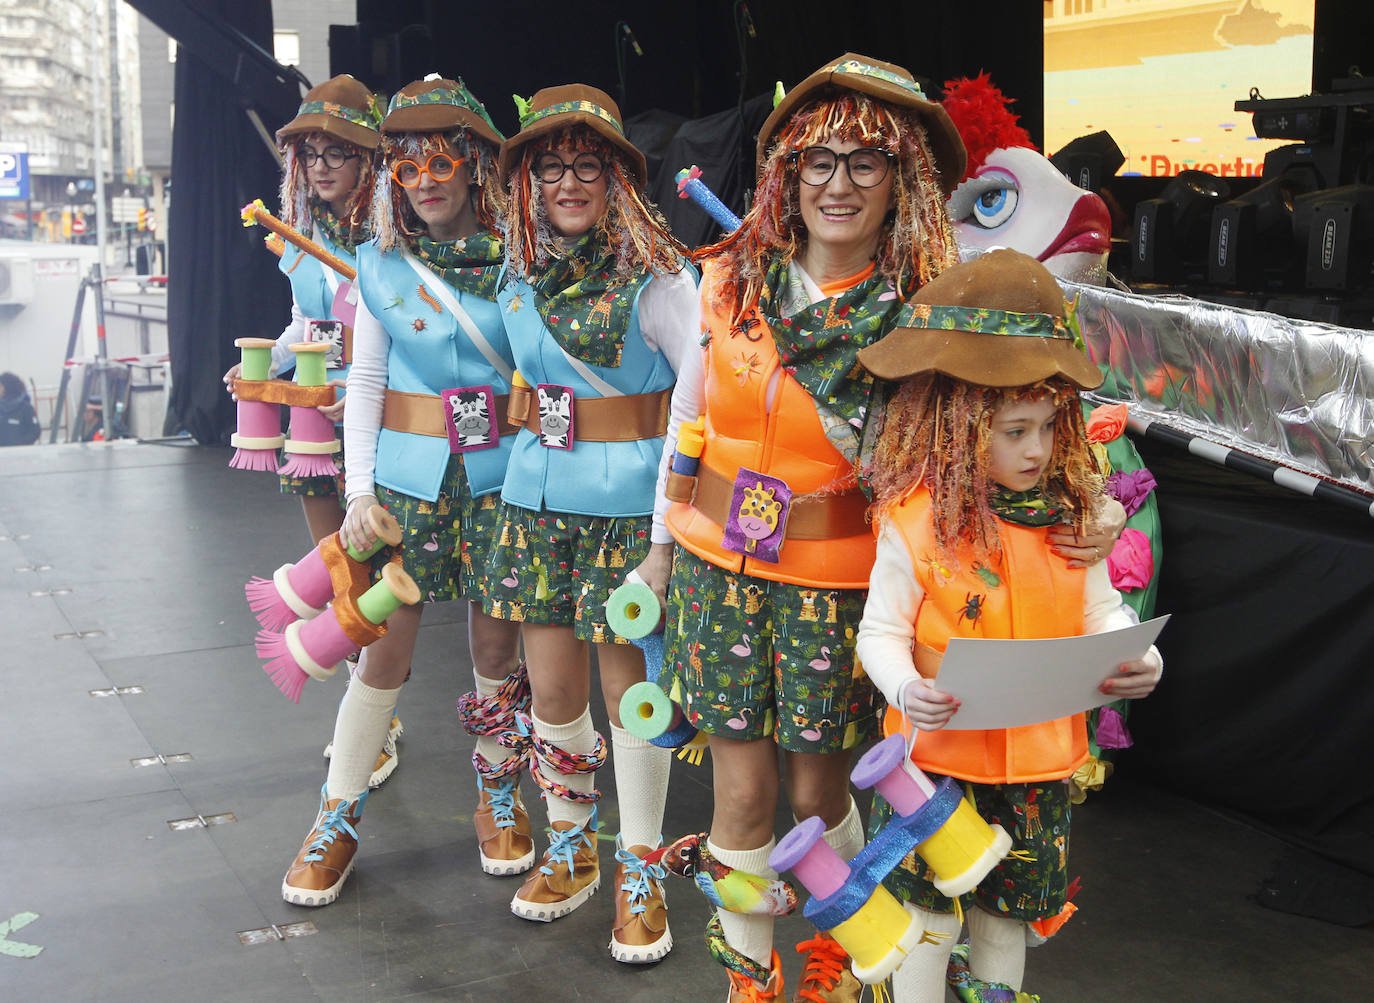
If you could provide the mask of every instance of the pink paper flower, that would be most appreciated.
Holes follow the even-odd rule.
[[[1157,481],[1148,469],[1142,468],[1134,471],[1118,471],[1108,476],[1106,483],[1106,492],[1122,504],[1129,518],[1139,510],[1149,493],[1157,487]]]
[[[1154,572],[1154,562],[1148,537],[1138,530],[1126,528],[1107,559],[1111,585],[1120,590],[1144,588],[1150,581]]]
[[[1122,749],[1132,747],[1133,740],[1120,713],[1110,706],[1103,706],[1099,711],[1095,735],[1096,744],[1102,749]]]

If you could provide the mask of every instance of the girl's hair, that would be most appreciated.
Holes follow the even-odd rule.
[[[543,271],[552,260],[565,256],[562,244],[549,223],[540,182],[531,174],[535,157],[558,146],[576,153],[592,152],[606,163],[607,209],[595,226],[617,256],[615,283],[624,283],[644,269],[658,275],[679,272],[687,250],[676,240],[659,210],[636,191],[631,164],[616,146],[587,127],[574,124],[525,144],[508,180],[508,195],[504,229],[508,262],[514,273],[526,277]]]
[[[916,487],[925,486],[931,495],[935,538],[942,556],[957,564],[956,552],[967,548],[977,560],[1000,554],[998,535],[989,502],[992,422],[996,410],[1005,404],[1049,397],[1056,407],[1054,447],[1041,484],[1051,501],[1062,506],[1075,529],[1082,531],[1104,484],[1088,444],[1078,392],[1059,376],[1017,388],[988,388],[939,374],[924,374],[902,382],[881,414],[870,481],[879,518],[888,513]]]
[[[13,372],[0,373],[0,387],[3,391],[2,397],[18,399],[27,394],[27,390],[21,378]]]
[[[752,208],[736,231],[715,244],[697,250],[696,259],[720,255],[728,262],[724,281],[717,288],[722,307],[730,303],[735,321],[759,295],[771,259],[779,252],[789,261],[803,249],[808,235],[801,216],[795,152],[829,141],[854,142],[896,153],[892,208],[879,235],[876,270],[890,279],[902,299],[958,260],[957,248],[925,132],[915,113],[858,92],[845,90],[804,104],[787,122],[763,165]]]
[[[450,151],[456,159],[462,159],[472,173],[473,183],[468,193],[478,222],[487,230],[496,231],[504,210],[504,200],[499,184],[495,183],[497,149],[495,145],[460,126],[448,132],[383,134],[374,183],[369,194],[371,209],[371,231],[381,251],[388,251],[398,244],[425,235],[426,227],[413,210],[403,188],[394,181],[391,172],[392,163],[402,159],[413,159],[422,165],[432,154]]]
[[[280,220],[307,237],[313,234],[311,206],[320,203],[308,178],[308,171],[298,157],[298,146],[309,139],[331,146],[339,146],[347,152],[358,154],[360,167],[357,183],[349,197],[341,223],[355,231],[365,224],[369,198],[375,171],[373,152],[341,139],[320,133],[309,133],[293,136],[282,146],[283,170],[279,197],[280,203]]]

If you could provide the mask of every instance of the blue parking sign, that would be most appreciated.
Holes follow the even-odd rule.
[[[28,154],[23,152],[11,152],[0,150],[0,199],[28,199],[30,192],[29,188],[30,184],[28,169]]]

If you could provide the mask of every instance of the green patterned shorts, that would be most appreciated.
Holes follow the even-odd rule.
[[[605,623],[604,605],[612,590],[647,556],[651,516],[602,517],[562,513],[546,510],[534,511],[502,502],[495,523],[494,541],[488,559],[484,611],[493,618],[556,625],[572,625],[576,638],[597,643],[630,643],[612,632]]]
[[[664,672],[659,684],[681,703],[691,723],[703,732],[748,740],[774,735],[780,747],[789,751],[831,753],[855,747],[877,734],[881,696],[861,669],[855,671],[854,643],[864,606],[865,591],[810,588],[730,573],[676,546],[667,602]]]
[[[337,474],[313,477],[302,477],[279,475],[280,490],[282,494],[306,497],[338,497],[341,510],[346,509],[344,480],[345,470],[342,448],[334,458],[339,469]],[[338,431],[341,439],[342,433],[341,427]],[[284,463],[285,454],[281,454]]]
[[[403,535],[400,547],[404,570],[413,578],[428,602],[441,601],[465,597],[473,601],[481,601],[484,568],[495,527],[499,495],[495,493],[473,498],[467,481],[461,455],[452,455],[448,462],[437,499],[430,502],[380,486],[376,488],[378,500],[400,523]],[[391,551],[385,548],[373,561],[375,572],[389,559]]]
[[[998,784],[963,783],[966,791],[971,791],[978,814],[990,823],[998,823],[1012,838],[1011,852],[1024,851],[1025,861],[1006,856],[973,891],[961,897],[965,908],[975,902],[994,915],[1028,922],[1058,914],[1067,900],[1067,857],[1071,810],[1068,785],[1060,780],[1042,783]],[[934,889],[932,871],[913,852],[883,882],[898,899],[935,912],[952,912],[954,903]],[[891,816],[891,808],[879,795],[875,795],[869,825],[869,839],[873,838]],[[939,782],[939,775],[930,774],[932,780]]]

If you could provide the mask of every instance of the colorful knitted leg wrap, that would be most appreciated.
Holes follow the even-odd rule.
[[[948,984],[962,1003],[1041,1003],[1038,995],[1015,991],[1005,984],[982,981],[973,976],[968,967],[969,944],[963,943],[954,947],[950,957],[947,974]]]
[[[705,932],[706,946],[713,959],[727,969],[762,984],[768,984],[772,974],[770,967],[761,964],[731,947],[726,940],[719,917],[713,913],[707,924]]]
[[[717,908],[734,913],[767,916],[785,916],[794,911],[798,902],[796,890],[782,878],[771,879],[744,872],[720,862],[709,851],[707,833],[686,835],[671,844],[646,856],[649,862],[662,862],[665,868],[675,874],[692,879],[704,896]]]
[[[516,713],[526,711],[531,704],[531,694],[526,666],[522,661],[517,669],[505,678],[495,694],[488,698],[480,698],[475,690],[464,694],[456,705],[462,727],[470,734],[476,736],[495,736],[513,728]]]
[[[601,792],[595,789],[587,793],[576,791],[544,775],[540,762],[541,758],[552,764],[557,772],[564,775],[572,775],[593,773],[602,766],[606,757],[606,745],[603,737],[598,732],[593,750],[586,754],[571,753],[546,741],[534,733],[530,717],[523,712],[515,713],[515,728],[498,736],[499,744],[517,753],[512,758],[528,764],[530,775],[545,793],[573,803],[594,803],[600,799]]]

